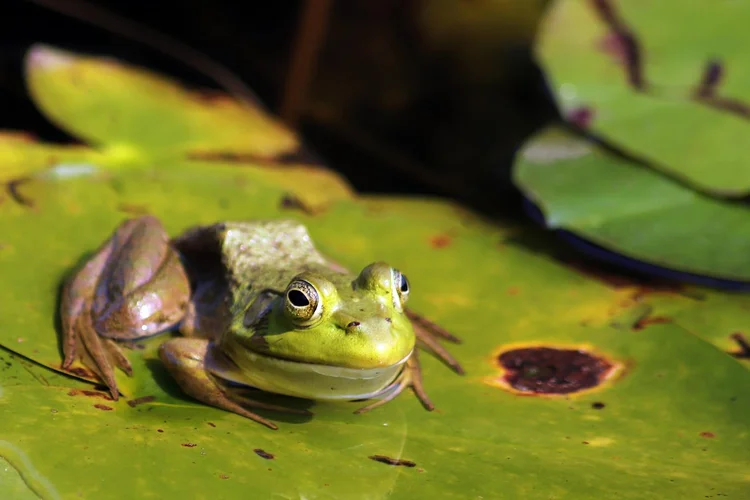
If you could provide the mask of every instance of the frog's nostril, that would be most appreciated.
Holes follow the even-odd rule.
[[[346,329],[349,330],[353,329],[359,326],[361,323],[357,321],[352,321],[347,325]]]

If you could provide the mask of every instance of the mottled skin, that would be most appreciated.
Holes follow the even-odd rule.
[[[422,388],[416,345],[417,339],[460,373],[464,371],[436,340],[436,336],[456,341],[455,337],[404,307],[410,291],[407,278],[383,262],[372,263],[355,276],[319,254],[303,225],[292,221],[231,222],[193,228],[171,242],[159,221],[150,215],[124,222],[98,252],[66,282],[61,307],[65,369],[77,358],[96,372],[109,388],[115,400],[120,397],[113,371],[117,366],[130,375],[133,370],[116,342],[149,336],[179,325],[183,337],[173,338],[160,345],[160,358],[185,393],[207,404],[239,414],[275,429],[275,425],[247,408],[296,411],[252,400],[235,387],[249,386],[273,393],[318,400],[378,399],[356,413],[366,411],[391,400],[407,387],[411,387],[428,410],[434,409]]]

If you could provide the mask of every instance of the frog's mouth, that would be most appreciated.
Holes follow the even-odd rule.
[[[355,368],[300,362],[271,356],[251,351],[245,351],[240,355],[230,359],[228,355],[217,353],[211,348],[206,359],[207,366],[212,373],[227,381],[258,388],[265,391],[310,399],[328,400],[365,399],[376,396],[400,376],[408,359],[412,355],[412,351],[396,363],[387,366],[371,368]]]
[[[410,351],[409,354],[394,364],[388,366],[373,368],[357,368],[341,367],[330,365],[314,364],[288,360],[284,359],[283,361],[289,363],[295,363],[305,365],[310,372],[329,377],[342,378],[354,380],[365,380],[379,377],[383,372],[403,367],[408,359],[413,354]],[[282,358],[273,358],[277,360]]]

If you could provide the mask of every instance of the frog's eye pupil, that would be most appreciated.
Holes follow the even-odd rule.
[[[403,293],[408,293],[409,291],[409,284],[407,279],[406,276],[402,275],[401,276],[400,291]]]
[[[298,307],[306,307],[310,305],[310,301],[304,293],[299,290],[290,290],[287,295],[289,301],[293,306]]]

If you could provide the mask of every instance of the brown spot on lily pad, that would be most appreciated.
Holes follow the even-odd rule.
[[[705,438],[714,438],[715,436],[716,435],[712,432],[708,431],[704,431],[699,434],[699,436]]]
[[[68,372],[79,377],[87,379],[93,379],[98,380],[95,374],[91,371],[83,367],[72,367],[65,370]]]
[[[613,378],[623,368],[622,364],[593,353],[589,347],[570,348],[554,347],[541,345],[509,348],[504,349],[495,359],[502,371],[502,376],[488,379],[489,383],[518,394],[543,396],[576,393],[593,389]]]
[[[592,6],[604,23],[608,26],[610,33],[600,44],[601,48],[612,56],[618,64],[624,66],[628,83],[636,90],[643,91],[646,86],[642,65],[642,49],[638,40],[633,32],[620,16],[613,0],[593,0]]]
[[[672,319],[664,316],[647,316],[640,319],[633,325],[632,330],[637,331],[643,330],[645,328],[649,325],[654,324],[658,324],[671,323]]]
[[[150,213],[145,205],[141,205],[122,203],[118,205],[117,209],[122,212],[133,215],[144,215]]]
[[[81,395],[89,397],[95,397],[104,399],[112,402],[112,398],[110,393],[89,390],[71,389],[66,395],[72,396],[76,396]]]
[[[197,444],[193,443],[182,443],[181,446],[189,448],[192,448],[197,446]]]
[[[259,457],[270,460],[275,458],[275,455],[272,454],[267,452],[262,449],[258,448],[257,448],[253,450]]]
[[[219,474],[219,478],[222,479],[229,479],[230,476],[223,474]]]
[[[131,407],[133,408],[141,404],[152,402],[156,399],[155,396],[151,395],[152,396],[145,396],[133,399],[128,401],[127,404]]]
[[[6,186],[9,196],[18,204],[29,208],[33,208],[35,206],[33,200],[22,193],[20,189],[23,184],[27,183],[30,179],[26,178],[22,178],[9,181]]]
[[[739,346],[739,350],[731,353],[734,357],[741,359],[750,359],[750,344],[743,333],[739,332],[736,332],[730,335],[730,339],[734,340]]]
[[[594,115],[594,110],[590,107],[584,106],[575,108],[569,111],[566,116],[567,121],[575,126],[583,129],[589,127],[593,119]]]
[[[297,210],[302,212],[308,215],[314,215],[314,211],[308,206],[297,196],[290,193],[286,193],[281,199],[280,204],[280,208],[286,210]]]
[[[444,248],[448,246],[452,243],[452,237],[448,235],[442,234],[441,235],[437,235],[430,238],[430,244],[433,248],[438,249]]]
[[[415,467],[416,463],[412,461],[403,459],[399,459],[390,457],[383,455],[373,455],[368,457],[372,460],[389,465],[396,466]]]
[[[187,158],[191,160],[240,164],[248,163],[259,164],[269,166],[273,166],[277,164],[271,159],[262,156],[251,154],[226,151],[205,151],[204,150],[192,150],[187,153]]]
[[[592,405],[591,405],[593,409],[598,409],[596,410],[604,409],[606,405],[602,402],[593,402]]]
[[[113,409],[112,407],[102,404],[95,404],[94,407],[103,411],[112,411]]]
[[[698,102],[721,111],[732,113],[746,119],[750,118],[750,104],[739,99],[719,95],[719,86],[723,78],[726,69],[724,64],[718,60],[709,60],[706,64],[700,81],[694,93],[694,99]]]

